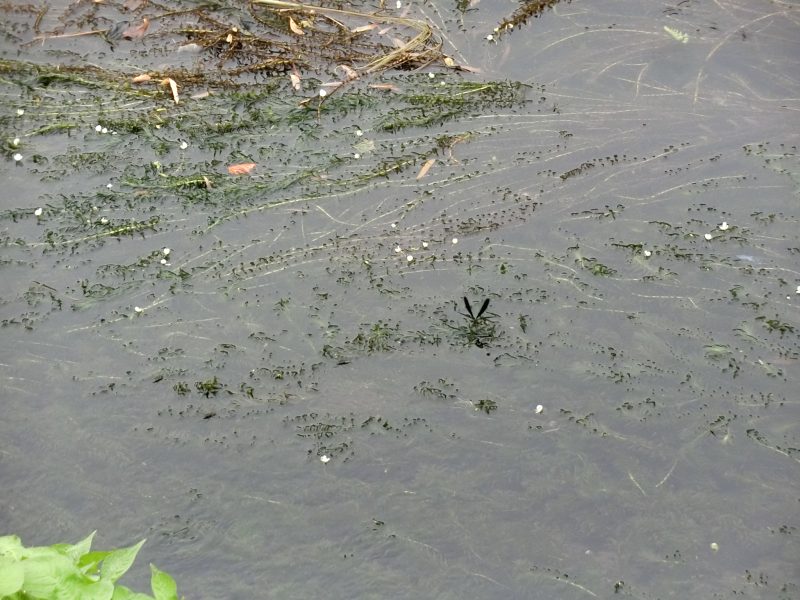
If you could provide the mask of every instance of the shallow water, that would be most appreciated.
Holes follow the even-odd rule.
[[[800,357],[798,194],[798,11],[791,4],[765,2],[676,3],[563,2],[495,42],[484,39],[505,15],[485,1],[462,14],[450,2],[410,7],[438,27],[447,54],[481,73],[388,73],[383,78],[404,90],[435,94],[436,85],[511,80],[531,87],[504,89],[442,122],[392,131],[380,128],[386,120],[414,113],[415,104],[365,90],[314,121],[290,122],[298,100],[281,80],[274,97],[189,99],[173,110],[169,99],[122,100],[110,92],[3,76],[5,138],[21,137],[22,162],[4,162],[2,315],[3,418],[0,425],[0,524],[32,545],[77,540],[97,528],[97,547],[121,546],[148,537],[130,585],[146,588],[146,561],[173,574],[186,598],[548,598],[696,596],[789,597],[797,596],[798,361]],[[94,64],[130,72],[204,60],[176,50],[175,36],[151,36],[113,49],[96,36],[21,46],[33,37],[31,14],[19,12],[8,27],[2,57],[45,63]],[[150,117],[161,109],[165,125],[111,135],[95,132],[95,124]],[[490,335],[476,340],[461,299],[466,295],[475,307],[488,297]],[[228,178],[224,166],[251,160],[259,165],[250,178]],[[76,126],[61,133],[35,133],[55,116]],[[247,126],[228,130],[207,127],[206,114]],[[199,174],[215,178],[211,189],[176,183]],[[63,7],[46,14],[43,30],[56,29]],[[664,25],[689,34],[685,45],[664,31]],[[430,156],[438,160],[425,178],[416,175]]]

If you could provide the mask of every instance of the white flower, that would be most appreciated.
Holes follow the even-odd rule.
[[[486,37],[487,42],[488,41],[492,41],[494,40],[494,36],[492,34],[488,34]]]
[[[719,546],[718,543],[714,542],[713,541],[710,545],[710,549],[714,552],[716,552],[719,550]]]
[[[24,115],[25,112],[24,109],[17,109],[16,113],[18,117]]]
[[[14,138],[12,142],[12,146],[16,148],[17,147],[19,146],[21,141],[20,138],[16,137],[18,138]]]
[[[166,258],[162,258],[160,261],[160,264],[167,266],[169,265]]]
[[[428,242],[424,241],[422,243],[422,247],[424,248],[428,248],[429,245]]]
[[[358,128],[355,132],[355,134],[358,138],[359,137],[363,136],[363,131],[359,129]]]
[[[109,221],[106,217],[102,217],[100,220],[100,223],[103,224],[107,224]]]
[[[650,257],[652,254],[653,253],[649,250],[644,250],[643,254],[644,254],[645,257]]]
[[[103,128],[101,124],[100,126],[99,124],[94,127],[95,131],[99,133],[101,132]]]
[[[407,263],[408,261],[409,263],[414,261],[414,257],[410,254],[406,256]]]
[[[327,96],[327,91],[324,89],[320,89],[319,92],[319,97],[321,98],[325,98],[323,97]]]
[[[113,188],[113,184],[111,183],[109,183],[106,185],[107,189],[111,189]]]
[[[16,162],[21,162],[23,158],[23,155],[20,153],[15,153],[13,156],[13,160]]]
[[[706,233],[704,236],[705,239],[711,241],[713,237],[711,233]]]
[[[135,306],[134,309],[135,313],[138,313],[136,314],[142,313],[144,309],[138,306]]]
[[[354,159],[360,159],[360,154],[358,153],[354,153],[353,156]]]
[[[101,131],[101,133],[106,134],[108,133],[108,129],[105,127],[103,127]]]
[[[729,229],[729,226],[727,222],[723,221],[718,227],[720,231],[725,231]]]
[[[34,215],[38,217],[39,217],[43,214],[43,210],[41,207],[34,209]],[[798,293],[800,293],[800,285],[798,288]]]
[[[397,223],[392,223],[391,225],[391,229],[392,227],[393,229],[397,227]]]
[[[394,249],[395,254],[396,253],[398,253],[402,252],[402,248],[400,246],[396,246]]]
[[[163,247],[162,253],[166,256],[167,256],[171,253],[171,249],[167,247],[165,247],[164,249]]]
[[[458,238],[454,237],[453,239],[452,237],[452,244],[457,244],[458,242]]]
[[[182,141],[180,145],[180,148],[183,150],[187,149],[189,145],[188,142],[184,141]]]
[[[535,411],[536,414],[541,414],[544,410],[544,409],[543,405],[540,404],[536,406]]]
[[[326,455],[322,455],[320,458],[320,461],[324,464],[328,463],[331,459],[330,457]]]
[[[434,75],[436,74],[431,72],[431,73],[428,74],[428,75],[430,79],[434,79],[436,75]]]

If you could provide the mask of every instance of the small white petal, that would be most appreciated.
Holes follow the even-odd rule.
[[[103,127],[101,131],[101,133],[105,134],[108,133],[108,129],[105,127]]]
[[[488,34],[486,37],[487,42],[488,41],[492,41],[494,40],[494,36],[492,34]]]
[[[324,464],[328,463],[331,459],[330,457],[326,455],[322,455],[320,458],[320,461]]]
[[[727,222],[723,221],[718,227],[721,231],[724,231],[730,228]]]
[[[13,156],[13,160],[16,162],[18,162],[22,161],[23,157],[23,155],[19,153],[15,153]]]
[[[712,234],[708,233],[707,232],[704,236],[705,239],[707,240],[711,240],[713,238]]]
[[[396,8],[398,9],[402,8],[402,2],[399,0],[397,0],[396,4]]]
[[[396,246],[394,249],[395,254],[396,253],[398,253],[402,252],[402,248],[400,246]]]
[[[106,217],[102,217],[100,220],[100,223],[103,224],[107,224],[109,221]]]
[[[536,406],[535,411],[536,414],[541,414],[544,410],[544,409],[543,405],[540,404]]]
[[[322,97],[320,98],[327,96],[327,91],[324,89],[320,89],[319,92],[319,97]]]
[[[355,133],[356,136],[359,137],[363,136],[363,131],[359,129],[360,130],[356,130]]]
[[[650,257],[652,254],[653,253],[649,250],[645,250],[643,253],[645,257]]]
[[[458,238],[454,237],[453,239],[452,237],[452,244],[457,244],[458,242]]]
[[[391,225],[391,229],[392,227],[393,229],[397,227],[397,224],[396,223],[392,223]]]
[[[17,109],[16,113],[19,117],[20,116],[24,115],[25,112],[24,109]]]
[[[106,185],[107,189],[111,189],[113,188],[113,184],[111,183],[109,183]]]
[[[713,541],[710,545],[710,547],[713,552],[717,552],[719,550],[719,546],[718,543],[714,542]]]
[[[429,246],[428,242],[423,241],[422,243],[422,247],[424,248],[427,248]]]
[[[182,141],[180,145],[180,148],[183,150],[187,149],[189,145],[188,142],[184,141]]]
[[[144,309],[138,306],[135,306],[134,309],[135,312],[138,313],[142,313]]]
[[[431,72],[431,73],[428,74],[429,78],[434,79],[436,75],[434,75],[436,74]]]
[[[160,260],[160,264],[165,265],[167,265],[168,264],[166,259],[164,258],[163,258]]]
[[[101,132],[103,128],[102,126],[98,124],[98,125],[95,126],[95,131],[99,133]]]
[[[41,207],[34,209],[34,215],[38,217],[42,215],[43,214],[43,210]],[[800,287],[798,287],[798,293],[800,293]]]
[[[171,249],[167,247],[165,247],[164,249],[163,247],[162,253],[166,256],[167,256],[171,253]]]
[[[354,153],[353,156],[354,159],[360,159],[360,154],[358,153]]]
[[[407,263],[408,262],[412,262],[414,261],[414,257],[410,254],[406,256]]]

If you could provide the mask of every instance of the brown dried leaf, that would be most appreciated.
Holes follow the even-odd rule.
[[[423,178],[427,175],[429,171],[436,162],[437,159],[431,158],[423,165],[416,177],[417,181]]]
[[[297,25],[297,24],[290,15],[288,18],[289,23],[289,27],[291,31],[298,35],[305,35],[305,33],[301,27]]]
[[[363,32],[370,31],[378,27],[378,25],[374,23],[366,25],[365,25],[351,29],[352,34],[353,33],[359,33]]]
[[[359,75],[355,70],[345,64],[341,64],[337,66],[346,74],[347,80],[351,80],[358,79]]]
[[[300,73],[294,65],[292,70],[289,74],[293,89],[297,91],[301,90],[301,77]]]
[[[179,100],[178,87],[176,82],[171,78],[167,78],[160,81],[161,85],[169,85],[171,90],[172,95],[175,103],[178,104]]]
[[[145,17],[139,25],[129,27],[122,32],[122,38],[127,40],[131,40],[138,39],[144,36],[147,31],[149,27],[149,20]]]
[[[231,165],[227,167],[228,173],[232,175],[247,175],[257,166],[256,163],[242,163],[238,164]]]
[[[132,79],[133,84],[134,83],[141,83],[148,82],[152,79],[150,75],[146,73],[138,75],[136,76]]]

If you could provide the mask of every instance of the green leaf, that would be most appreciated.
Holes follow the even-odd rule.
[[[22,588],[24,580],[24,570],[21,563],[13,558],[8,556],[0,556],[0,599],[14,594]]]
[[[81,556],[77,563],[78,568],[85,574],[94,574],[98,572],[99,564],[112,553],[109,551],[92,551]]]
[[[69,546],[66,550],[67,555],[71,557],[77,564],[80,558],[90,551],[93,538],[97,531],[95,531],[81,541],[73,545]]]
[[[146,594],[132,592],[132,591],[124,586],[118,585],[115,589],[114,594],[111,600],[154,600],[153,597]]]
[[[8,555],[18,559],[22,556],[23,547],[20,538],[14,534],[10,536],[6,536],[0,537],[0,555]]]
[[[178,600],[176,583],[172,577],[165,572],[159,570],[156,566],[151,563],[151,586],[155,600]]]
[[[128,548],[125,548],[112,551],[103,561],[101,569],[101,578],[107,579],[113,583],[125,574],[135,560],[136,556],[146,540],[143,539],[137,544]]]
[[[37,552],[37,556],[23,560],[20,564],[24,567],[25,577],[23,587],[28,596],[34,598],[52,598],[56,589],[64,579],[74,574],[81,575],[69,558],[53,550],[50,555]]]
[[[92,581],[79,574],[69,576],[63,580],[56,590],[54,597],[55,600],[111,600],[114,590],[114,584],[107,580]]]

